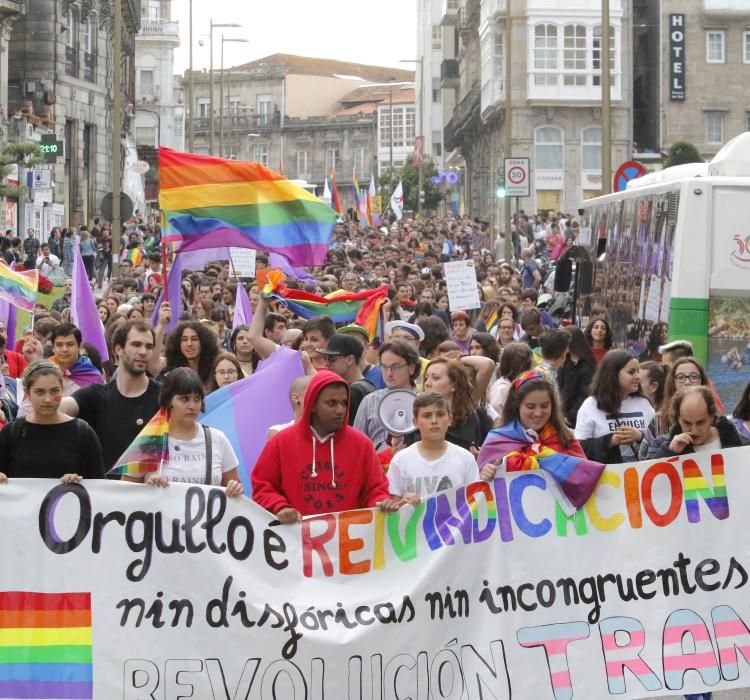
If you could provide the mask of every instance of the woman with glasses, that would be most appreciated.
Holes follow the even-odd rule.
[[[233,353],[223,352],[216,356],[212,370],[210,391],[211,392],[240,380],[244,377],[240,363]]]
[[[379,350],[380,366],[386,388],[374,391],[363,398],[356,413],[353,427],[368,436],[371,440],[377,452],[383,450],[387,445],[389,434],[379,417],[378,408],[383,396],[389,391],[398,389],[410,391],[416,394],[415,383],[420,371],[420,359],[415,349],[404,341],[396,340],[384,343]]]
[[[640,448],[640,459],[645,459],[657,437],[667,434],[672,428],[674,424],[671,412],[673,396],[679,391],[690,386],[710,386],[710,381],[701,363],[695,357],[685,357],[676,361],[669,370],[665,381],[663,397],[660,405],[655,407],[656,413],[646,432],[643,443]]]

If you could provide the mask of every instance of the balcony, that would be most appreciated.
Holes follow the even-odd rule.
[[[481,93],[481,113],[484,115],[496,107],[500,106],[505,97],[504,92],[504,78],[491,78],[482,84]]]
[[[141,26],[138,35],[141,38],[165,40],[171,40],[179,45],[179,27],[178,22],[162,18],[155,19],[151,18],[141,18]]]
[[[480,23],[483,24],[486,22],[493,22],[502,17],[504,17],[506,10],[506,0],[481,0],[480,17]]]
[[[97,55],[93,53],[88,53],[84,52],[83,73],[83,80],[94,83],[96,82],[97,72]]]
[[[443,26],[457,26],[458,22],[458,16],[459,0],[442,0],[441,11],[441,20],[440,24]]]
[[[440,73],[441,83],[441,88],[445,89],[454,88],[452,89],[458,88],[460,83],[459,70],[459,63],[457,59],[446,59],[441,62],[441,69]]]
[[[704,12],[708,14],[718,13],[719,14],[745,14],[750,12],[750,0],[703,0]]]
[[[79,72],[79,60],[78,51],[75,47],[65,46],[65,71],[66,75],[78,78]]]

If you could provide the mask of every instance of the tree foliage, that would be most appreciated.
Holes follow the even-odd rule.
[[[0,148],[0,197],[18,198],[27,188],[19,182],[19,186],[1,183],[11,171],[11,166],[15,164],[20,168],[31,168],[43,162],[43,157],[39,145],[35,143],[7,143]]]
[[[676,141],[669,149],[667,158],[665,162],[665,167],[669,167],[682,164],[704,162],[697,149],[693,144],[687,141]]]
[[[410,156],[401,168],[386,168],[378,180],[380,192],[382,196],[384,209],[388,206],[392,194],[399,182],[403,182],[404,209],[416,212],[418,208],[419,187],[418,189],[419,171]],[[444,193],[439,186],[434,184],[431,178],[437,174],[437,168],[432,160],[426,159],[423,166],[424,172],[423,189],[425,194],[424,207],[425,212],[435,211],[444,198]]]

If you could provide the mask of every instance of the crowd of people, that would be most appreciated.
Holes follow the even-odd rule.
[[[387,287],[383,338],[371,338],[365,327],[324,317],[296,318],[285,304],[265,294],[255,279],[240,280],[232,276],[229,260],[217,260],[183,276],[181,297],[155,307],[163,284],[158,225],[134,220],[122,236],[123,252],[116,277],[110,278],[111,227],[96,220],[92,229],[54,231],[49,242],[39,246],[32,230],[24,241],[6,236],[2,243],[5,261],[43,269],[64,267],[64,291],[50,309],[38,304],[32,324],[13,347],[7,347],[7,329],[0,324],[2,370],[0,452],[1,481],[18,477],[103,478],[159,408],[169,412],[169,458],[159,473],[145,477],[147,483],[165,487],[170,481],[222,485],[232,497],[244,493],[238,469],[251,472],[252,498],[284,524],[312,514],[376,505],[390,511],[448,488],[494,477],[498,469],[524,469],[539,446],[594,463],[611,464],[738,446],[750,441],[750,385],[729,416],[688,341],[667,342],[667,324],[653,324],[645,352],[638,358],[615,346],[606,313],[580,327],[543,309],[549,266],[582,240],[575,218],[560,213],[543,218],[518,215],[512,238],[517,262],[502,260],[503,242],[491,241],[485,226],[465,218],[407,220],[376,231],[351,222],[337,224],[325,267],[308,270],[304,280],[286,279],[286,286],[321,296],[340,290],[355,292]],[[299,352],[306,373],[293,381],[289,396],[295,418],[289,425],[269,426],[269,439],[256,464],[241,464],[225,435],[198,423],[206,395],[252,375],[275,352]],[[97,306],[110,354],[105,362],[70,321],[72,255],[65,242],[77,236],[88,275],[97,289]],[[451,309],[442,262],[473,259],[481,308],[467,311]],[[393,435],[378,409],[383,397],[396,390],[413,394],[413,432]],[[238,283],[245,285],[254,314],[249,326],[233,324]],[[258,275],[269,264],[266,254],[257,254]],[[57,460],[49,460],[48,445],[55,445]]]

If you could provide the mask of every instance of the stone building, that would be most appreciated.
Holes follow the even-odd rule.
[[[451,114],[445,111],[445,149],[459,149],[466,162],[465,191],[466,210],[472,215],[488,219],[495,205],[495,191],[504,157],[530,157],[530,197],[520,199],[519,206],[527,211],[556,210],[575,211],[580,201],[601,192],[601,0],[571,0],[563,4],[552,0],[513,0],[510,32],[505,25],[506,0],[444,0],[441,24],[447,31],[441,39],[449,48],[458,47],[455,58],[444,58],[441,71],[443,92],[450,91],[456,105]],[[631,47],[628,0],[610,0],[612,103],[612,162],[615,167],[630,156]],[[512,152],[503,154],[505,120],[505,48],[510,40],[512,56]]]
[[[750,130],[750,103],[747,98],[750,87],[750,3],[745,0],[634,0],[633,18],[636,61],[634,71],[634,141],[640,151],[666,151],[675,141],[686,140],[694,144],[705,159],[711,159],[724,143],[741,132]]]
[[[8,109],[13,127],[10,140],[39,141],[42,135],[53,133],[65,144],[65,153],[52,168],[53,189],[45,191],[32,191],[27,201],[22,201],[18,228],[33,227],[45,238],[53,225],[88,223],[100,209],[101,200],[111,189],[110,165],[112,131],[111,122],[113,54],[111,0],[26,0],[25,14],[19,17],[10,36],[8,67]],[[131,112],[134,90],[134,39],[140,23],[140,0],[123,0],[123,53],[120,59],[124,102]]]
[[[353,169],[362,185],[391,160],[389,147],[378,149],[378,128],[386,128],[390,117],[390,98],[392,94],[394,118],[394,165],[401,163],[413,147],[414,127],[414,72],[410,71],[283,54],[276,54],[245,64],[225,68],[222,82],[220,70],[196,72],[194,76],[195,152],[208,154],[213,151],[215,155],[259,162],[273,169],[282,170],[285,176],[321,186],[329,171],[335,171],[339,186],[351,184]],[[213,90],[213,119],[210,114]]]

